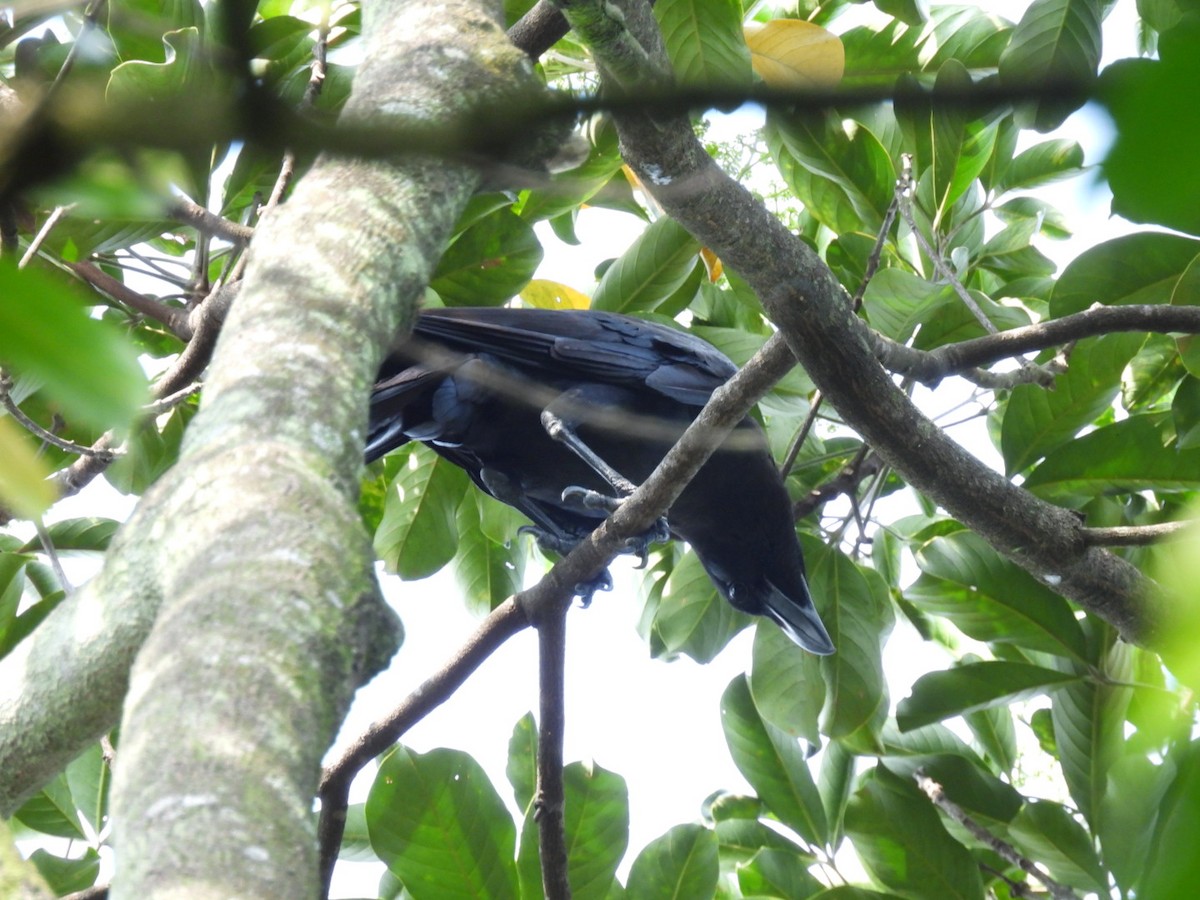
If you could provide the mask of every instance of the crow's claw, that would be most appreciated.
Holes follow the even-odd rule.
[[[623,502],[623,498],[612,497],[590,489],[579,486],[569,486],[563,490],[561,497],[564,502],[577,504],[585,509],[602,511],[610,513],[618,509]]]
[[[598,574],[588,581],[577,583],[574,588],[576,595],[580,597],[582,607],[587,608],[591,604],[594,594],[597,590],[612,591],[613,582],[610,574],[607,569],[602,569]]]

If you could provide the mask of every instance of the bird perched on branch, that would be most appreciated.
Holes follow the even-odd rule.
[[[385,359],[372,394],[366,458],[369,462],[410,441],[420,441],[465,470],[480,489],[527,515],[541,546],[564,553],[587,536],[656,466],[711,396],[737,369],[729,359],[703,340],[666,326],[607,312],[490,308],[460,308],[422,311],[409,340]],[[758,425],[746,417],[715,452],[667,512],[664,520],[637,547],[672,536],[689,542],[720,593],[738,610],[771,618],[799,645],[817,654],[830,654],[834,647],[813,606],[792,519],[790,501]]]

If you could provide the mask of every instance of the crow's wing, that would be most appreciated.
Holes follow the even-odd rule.
[[[468,353],[485,352],[529,374],[565,377],[575,381],[644,386],[678,402],[693,406],[703,406],[713,391],[737,371],[733,363],[708,343],[673,328],[613,313],[585,310],[546,310],[483,308],[431,310],[422,313],[413,331],[416,338]]]

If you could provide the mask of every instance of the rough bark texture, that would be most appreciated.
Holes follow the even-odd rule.
[[[653,118],[635,112],[616,116],[623,155],[666,211],[750,283],[810,377],[844,418],[901,476],[1038,578],[1113,625],[1130,641],[1150,645],[1160,641],[1161,598],[1131,564],[1101,549],[1085,546],[1081,523],[1072,512],[1047,504],[1012,484],[965,451],[918,410],[874,358],[865,327],[853,313],[833,275],[819,257],[714,164],[683,117]],[[614,38],[614,22],[626,28],[645,52],[644,78],[658,80],[666,55],[650,7],[642,0],[620,0],[615,17],[611,5],[592,0],[562,3],[565,15],[592,49],[606,83],[621,89],[635,83],[637,55],[626,38]]]
[[[315,820],[311,810],[321,762],[355,688],[385,664],[399,640],[398,622],[383,603],[373,576],[373,553],[356,509],[368,390],[382,355],[411,315],[479,175],[465,165],[409,156],[396,163],[323,158],[298,186],[294,196],[258,229],[247,278],[217,346],[200,414],[189,427],[179,464],[150,490],[114,543],[101,575],[64,605],[0,666],[0,809],[10,811],[98,735],[112,727],[126,704],[113,788],[114,840],[121,857],[112,897],[300,897],[316,895]],[[496,5],[459,0],[433,8],[413,0],[383,0],[367,7],[368,48],[345,116],[363,125],[411,120],[468,122],[474,106],[509,102],[530,88],[528,60],[505,39]]]

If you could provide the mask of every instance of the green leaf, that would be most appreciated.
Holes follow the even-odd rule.
[[[822,741],[817,721],[826,699],[825,683],[822,677],[820,658],[801,649],[778,628],[760,624],[756,631],[753,649],[753,661],[750,684],[755,706],[765,721],[791,735],[801,738],[814,747],[819,747]]]
[[[680,224],[665,216],[650,224],[622,256],[608,268],[596,289],[592,301],[592,309],[620,312],[651,311],[668,298],[680,287],[692,272],[700,245]]]
[[[776,849],[763,849],[747,864],[737,868],[738,886],[744,896],[791,898],[807,898],[824,890],[824,885],[807,871],[812,862],[811,857]]]
[[[118,520],[96,517],[79,518],[62,520],[47,526],[46,531],[55,549],[59,551],[102,551],[106,550],[112,537],[121,524]],[[32,539],[21,548],[25,552],[41,550],[41,540]]]
[[[999,63],[1001,52],[1009,45],[1012,34],[1012,26],[1001,17],[970,4],[948,4],[930,7],[928,21],[919,38],[919,55],[921,66],[926,71],[936,70],[948,60],[957,60],[969,69],[989,68],[994,69]]]
[[[718,592],[694,553],[688,553],[678,563],[668,577],[652,622],[652,647],[655,656],[672,656],[682,653],[703,664],[711,661],[729,642],[732,638],[753,620],[750,616],[733,608]]]
[[[879,270],[868,284],[863,299],[863,308],[872,327],[896,341],[907,342],[918,326],[932,318],[951,303],[958,302],[953,288],[945,284],[936,284],[902,269],[893,267]]]
[[[749,86],[752,79],[750,53],[743,36],[741,0],[660,0],[654,6],[654,14],[660,25],[665,45],[679,84],[690,86],[735,88]]]
[[[509,752],[506,774],[514,793],[514,797],[519,808],[523,810],[529,810],[535,791],[537,775],[536,762],[538,733],[537,726],[532,713],[528,711],[515,725],[509,743]]]
[[[1192,147],[1200,137],[1200,59],[1194,51],[1200,38],[1200,25],[1193,19],[1184,21],[1160,37],[1159,60],[1125,59],[1105,68],[1100,85],[1100,96],[1116,126],[1117,135],[1103,166],[1113,193],[1113,211],[1135,222],[1155,223],[1192,233],[1200,233],[1200,213],[1193,200],[1200,188],[1200,176],[1183,154],[1161,152],[1164,147]]]
[[[37,849],[31,855],[30,859],[50,888],[58,895],[62,896],[85,890],[93,886],[100,872],[100,857],[95,849],[88,847],[80,858],[67,858],[55,856],[44,849]]]
[[[106,7],[108,32],[121,59],[160,61],[164,58],[163,35],[169,31],[192,26],[199,32],[205,25],[204,11],[199,0],[112,0]]]
[[[172,411],[160,429],[156,421],[148,420],[140,423],[130,436],[127,446],[127,452],[105,470],[105,478],[117,490],[128,495],[141,495],[177,461],[184,433],[188,424],[197,411],[196,407],[184,404]]]
[[[529,282],[542,259],[542,248],[530,224],[507,207],[491,213],[469,227],[446,250],[435,272],[430,286],[448,306],[496,305],[513,297]]]
[[[457,516],[458,550],[453,560],[455,580],[469,609],[478,614],[486,614],[522,588],[525,556],[514,540],[507,546],[492,540],[483,532],[476,491],[467,491],[459,506]]]
[[[821,799],[798,741],[765,721],[755,707],[746,676],[739,676],[732,681],[722,697],[721,708],[724,733],[734,762],[761,799],[778,818],[811,843],[821,845],[827,839],[827,824]]]
[[[964,719],[976,740],[996,769],[1003,773],[1011,773],[1017,762],[1017,740],[1012,711],[1004,705],[1000,707],[988,707],[964,714]]]
[[[846,812],[846,831],[853,841],[856,852],[873,878],[890,890],[913,900],[983,900],[984,894],[978,868],[967,850],[949,835],[928,799],[912,784],[891,773],[882,764],[877,766],[851,800]]]
[[[88,836],[82,826],[76,804],[71,792],[70,783],[65,772],[60,773],[38,793],[25,802],[12,816],[21,823],[39,832],[72,840],[87,840]]]
[[[1007,84],[1024,87],[1062,82],[1086,83],[1094,77],[1100,60],[1102,5],[1098,0],[1034,0],[1026,10],[1012,35],[1011,42],[999,60],[1000,79]],[[1082,99],[1056,97],[1051,93],[1042,99],[1028,102],[1018,113],[1018,122],[1045,132],[1057,127],[1082,103]]]
[[[374,539],[375,551],[388,569],[406,579],[417,579],[433,574],[453,558],[457,547],[456,515],[468,486],[468,478],[462,470],[420,445],[408,444],[388,457],[387,470],[394,478],[387,495],[383,517]]]
[[[849,801],[854,784],[856,771],[856,756],[842,742],[832,741],[825,746],[817,781],[818,787],[829,824],[830,838],[828,842],[829,846],[836,848],[841,842],[845,809]]]
[[[1054,139],[1039,143],[1023,151],[1015,157],[1005,171],[998,187],[1002,191],[1025,190],[1075,176],[1082,170],[1084,159],[1082,147],[1076,142],[1064,139]]]
[[[1177,450],[1169,446],[1153,416],[1142,414],[1098,429],[1052,452],[1026,479],[1025,487],[1041,497],[1050,498],[1061,504],[1079,503],[1098,495],[1117,492],[1154,491],[1158,492],[1193,491],[1200,487],[1200,449]]]
[[[678,825],[646,846],[632,864],[627,885],[627,896],[641,900],[678,900],[685,897],[700,900],[713,897],[717,888],[719,871],[716,834],[700,825]]]
[[[832,739],[844,737],[863,729],[873,732],[883,724],[888,706],[887,687],[883,676],[881,644],[892,628],[894,617],[887,587],[877,573],[859,566],[843,553],[813,538],[802,536],[802,547],[808,564],[809,584],[819,612],[838,652],[820,661],[827,685],[826,701],[822,716],[822,732]]]
[[[918,773],[923,773],[943,787],[948,798],[970,814],[977,823],[992,828],[1000,827],[1012,820],[1020,810],[1024,798],[1014,788],[981,767],[979,762],[958,754],[938,754],[931,756],[888,758],[886,763],[887,769],[907,784],[914,783]],[[946,822],[952,834],[961,835],[961,839],[973,842],[975,838],[956,823]]]
[[[1200,448],[1200,379],[1189,375],[1182,380],[1175,391],[1171,406],[1172,418],[1177,436],[1176,445],[1180,450],[1191,450]]]
[[[1029,800],[1009,826],[1009,832],[1013,840],[1031,858],[1044,865],[1055,880],[1085,892],[1095,892],[1105,897],[1109,893],[1105,873],[1095,850],[1091,836],[1062,804],[1041,800]]]
[[[519,897],[515,855],[516,829],[509,813],[479,764],[463,752],[440,748],[421,755],[400,746],[384,758],[365,805],[371,844],[377,855],[402,882],[413,900],[446,900]]]
[[[1138,883],[1151,855],[1152,841],[1163,805],[1163,798],[1175,775],[1176,767],[1170,761],[1158,764],[1143,756],[1129,755],[1118,760],[1110,767],[1104,796],[1101,801],[1096,831],[1100,839],[1105,864],[1112,872],[1118,884],[1127,891]]]
[[[18,271],[10,262],[0,262],[0,363],[42,380],[44,387],[62,407],[67,416],[99,428],[118,427],[128,424],[147,395],[146,380],[132,348],[114,329],[87,316],[87,303],[73,286],[55,274],[32,268]]]
[[[1067,686],[1055,693],[1051,713],[1055,741],[1065,780],[1077,807],[1087,820],[1093,823],[1105,792],[1108,769],[1120,755],[1124,740],[1124,725],[1131,694],[1131,688],[1119,686],[1119,682],[1128,682],[1131,676],[1129,646],[1115,641],[1102,659],[1101,672],[1113,683],[1101,684],[1090,680]]]
[[[896,715],[899,727],[905,731],[948,718],[993,706],[1004,705],[1033,697],[1062,684],[1079,680],[1077,676],[1053,670],[1020,663],[997,661],[984,661],[922,675],[913,685],[911,694],[899,703]]]
[[[1087,649],[1083,634],[1067,602],[1024,570],[1001,557],[979,537],[970,532],[961,531],[950,535],[933,538],[914,550],[917,563],[926,574],[905,592],[905,596],[924,612],[945,617],[967,635],[978,640],[1010,643],[1086,661]]]
[[[8,508],[18,517],[33,519],[39,516],[54,503],[57,493],[48,479],[52,470],[38,455],[33,438],[19,427],[9,416],[0,417],[0,458],[4,458],[4,466],[0,468],[0,504]]]
[[[1200,241],[1176,235],[1157,233],[1140,233],[1121,237],[1098,244],[1082,253],[1066,267],[1055,286],[1050,305],[1051,317],[1059,318],[1088,309],[1095,303],[1107,305],[1171,303],[1180,279],[1200,253]]]
[[[1078,342],[1071,353],[1067,370],[1055,377],[1052,389],[1030,384],[1015,387],[1005,407],[1001,432],[1001,449],[1009,476],[1023,471],[1048,453],[1066,443],[1110,408],[1121,387],[1122,374],[1127,364],[1144,343],[1144,335],[1129,333],[1102,336]]]
[[[888,152],[875,135],[862,125],[847,124],[835,113],[786,115],[771,110],[768,114],[764,134],[767,144],[784,180],[795,195],[816,219],[837,233],[857,231],[876,233],[891,202],[894,188],[895,170]]]
[[[592,763],[573,762],[564,768],[564,827],[568,856],[568,880],[573,900],[606,900],[614,882],[616,871],[628,845],[629,829],[628,792],[624,778]],[[539,900],[543,897],[538,848],[537,824],[533,815],[526,815],[521,840],[521,900]]]
[[[1179,756],[1177,772],[1168,789],[1162,803],[1142,882],[1136,893],[1138,897],[1147,900],[1187,900],[1195,894],[1195,887],[1200,876],[1200,857],[1194,851],[1200,830],[1200,745],[1193,741]]]

